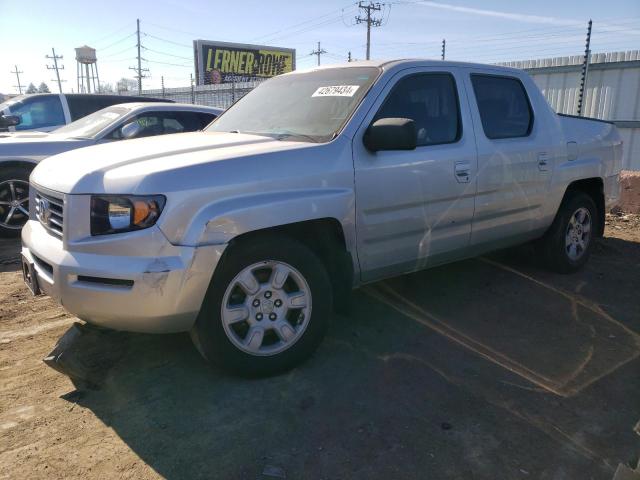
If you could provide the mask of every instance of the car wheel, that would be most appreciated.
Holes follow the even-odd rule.
[[[587,261],[590,255],[598,227],[597,207],[591,197],[581,192],[570,192],[561,205],[552,225],[541,240],[539,247],[546,264],[551,270],[561,273],[571,273],[580,269]]]
[[[15,167],[0,170],[0,236],[5,237],[18,237],[22,228],[29,218],[29,178],[30,170],[26,168]]]
[[[205,358],[232,372],[246,376],[264,376],[283,372],[301,363],[315,351],[326,333],[332,309],[332,289],[325,267],[312,250],[295,240],[282,236],[269,236],[236,242],[228,247],[215,272],[191,334],[197,348]]]

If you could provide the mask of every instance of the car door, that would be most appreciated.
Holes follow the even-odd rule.
[[[355,173],[357,241],[362,280],[367,281],[421,268],[456,257],[468,246],[474,209],[476,152],[473,130],[467,106],[461,106],[461,100],[466,101],[466,94],[457,68],[444,72],[436,68],[408,69],[396,75],[385,88],[354,137],[353,146]],[[362,138],[369,125],[380,118],[408,118],[414,120],[418,137],[417,148],[411,151],[380,151],[373,154],[364,147]]]
[[[544,204],[554,163],[551,133],[544,121],[537,121],[536,114],[522,81],[517,75],[494,74],[490,71],[469,69],[465,79],[469,90],[471,112],[476,126],[478,157],[477,190],[471,244],[481,250],[491,249],[525,240],[538,234],[544,212]]]

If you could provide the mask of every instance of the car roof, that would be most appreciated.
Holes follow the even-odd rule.
[[[172,111],[191,111],[205,113],[219,114],[223,112],[223,108],[214,107],[199,105],[183,103],[157,102],[127,102],[129,103],[124,103],[112,105],[111,107],[124,107],[133,110],[138,109]]]

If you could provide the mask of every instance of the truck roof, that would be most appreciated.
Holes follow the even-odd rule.
[[[431,67],[445,67],[479,68],[515,72],[521,72],[523,71],[515,68],[496,65],[467,62],[451,61],[445,61],[437,59],[413,58],[405,58],[403,59],[393,59],[365,60],[349,62],[328,64],[309,68],[304,70],[298,70],[290,73],[294,74],[297,72],[337,68],[370,67],[376,67],[386,69],[401,66],[414,67],[418,66]]]

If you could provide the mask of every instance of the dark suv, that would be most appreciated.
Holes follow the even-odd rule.
[[[139,102],[173,102],[169,100],[140,96],[89,94],[34,94],[14,97],[0,104],[0,131],[23,131],[27,130],[50,131],[109,106],[122,103]]]

